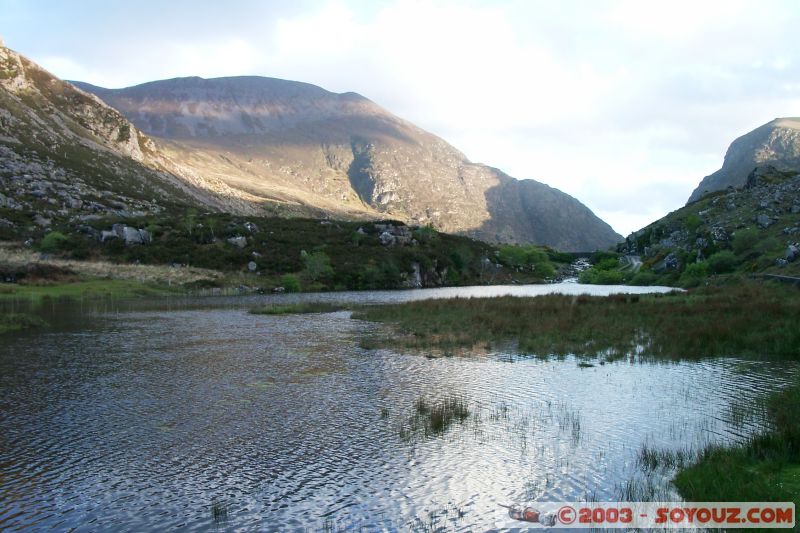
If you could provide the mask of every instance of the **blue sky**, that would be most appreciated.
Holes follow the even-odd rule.
[[[778,116],[800,116],[800,3],[793,0],[615,1],[437,1],[394,0],[381,2],[313,1],[276,2],[232,0],[220,2],[178,0],[155,2],[0,0],[0,32],[8,46],[40,63],[60,77],[114,87],[179,76],[264,75],[309,82],[337,92],[356,91],[454,144],[472,160],[496,166],[516,177],[537,179],[575,195],[624,235],[681,206],[702,177],[717,169],[731,140]]]

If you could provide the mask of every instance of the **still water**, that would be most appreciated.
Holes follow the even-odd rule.
[[[540,359],[502,350],[462,357],[430,359],[420,355],[359,348],[363,335],[388,332],[384,327],[351,319],[348,312],[287,316],[250,315],[248,308],[267,301],[330,300],[376,303],[421,298],[559,291],[615,293],[621,289],[571,285],[191,299],[123,304],[54,304],[43,311],[55,325],[52,329],[4,338],[0,350],[0,530],[149,531],[339,531],[483,531],[518,526],[499,504],[591,499],[614,500],[632,496],[675,499],[668,470],[646,471],[637,459],[643,447],[690,452],[709,442],[737,442],[764,427],[757,400],[788,382],[795,368],[729,359],[674,363],[623,360],[582,369],[574,358]],[[414,431],[415,403],[422,397],[430,404],[453,396],[465,401],[470,415],[437,434]]]

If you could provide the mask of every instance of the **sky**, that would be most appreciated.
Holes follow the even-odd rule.
[[[8,45],[60,77],[115,88],[180,76],[262,75],[312,83],[336,92],[357,91],[390,111],[447,140],[471,160],[494,166],[517,178],[538,180],[575,196],[625,236],[683,205],[701,179],[719,168],[730,141],[779,116],[800,116],[800,3],[795,0],[588,1],[570,0],[419,1],[415,0],[330,1],[160,0],[114,1],[0,0],[0,34]]]

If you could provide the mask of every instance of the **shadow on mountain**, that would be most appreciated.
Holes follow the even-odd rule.
[[[578,200],[567,194],[534,180],[517,180],[496,169],[488,167],[500,180],[499,184],[488,189],[485,196],[490,217],[480,228],[468,233],[483,239],[504,243],[532,242],[549,246],[562,251],[589,251],[608,248],[624,239]]]

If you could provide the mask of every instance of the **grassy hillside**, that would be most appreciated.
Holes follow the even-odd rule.
[[[771,167],[760,167],[752,172],[745,187],[711,193],[632,234],[617,249],[617,254],[599,255],[593,269],[583,274],[582,281],[592,283],[621,282],[643,285],[657,284],[690,287],[716,280],[766,274],[800,277],[800,173],[779,171]],[[640,268],[636,268],[623,256],[638,256],[642,262]]]
[[[230,281],[268,289],[281,286],[288,290],[385,289],[492,283],[539,282],[552,277],[569,257],[545,248],[510,246],[495,247],[469,238],[439,233],[427,227],[409,227],[397,222],[353,222],[307,219],[261,218],[173,209],[169,214],[119,218],[111,217],[59,223],[45,230],[30,226],[8,228],[3,236],[7,240],[23,241],[46,257],[86,262],[102,262],[123,265],[163,265],[177,269],[204,269],[222,274],[192,282],[193,287],[223,286]]]

